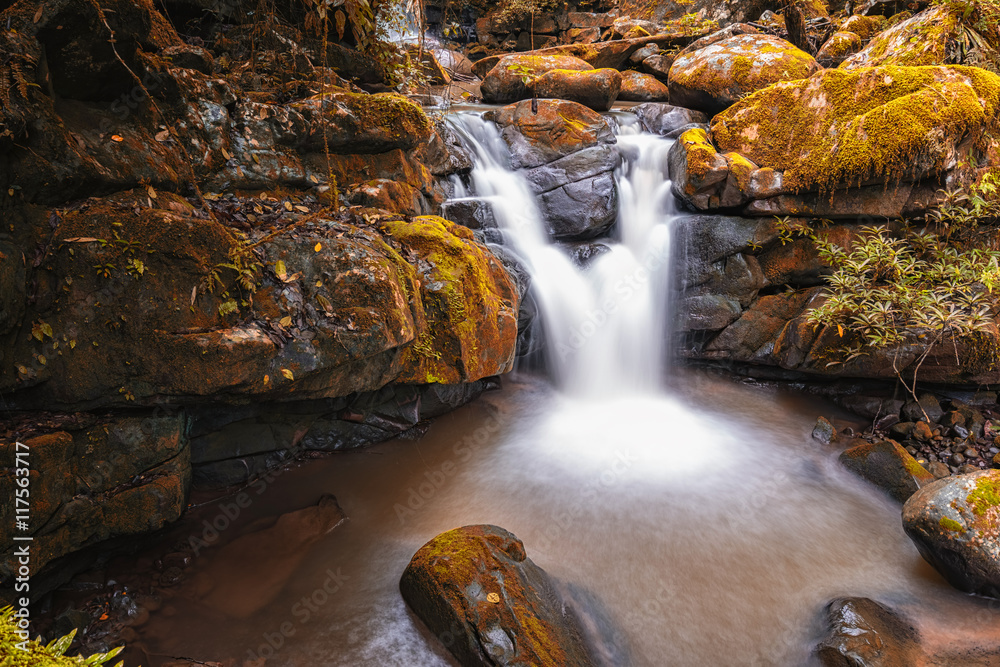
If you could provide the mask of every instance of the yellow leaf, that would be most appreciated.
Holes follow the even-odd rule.
[[[115,142],[121,142],[125,139],[119,135],[112,135],[111,139]]]
[[[37,360],[38,360],[40,364],[45,365],[46,363],[46,359],[44,355],[38,355]]]
[[[308,213],[309,212],[309,208],[300,205],[296,205],[294,208],[299,211],[304,213]]]
[[[293,207],[291,203],[287,201],[284,202],[284,207],[287,211],[291,212],[293,209]]]
[[[283,281],[284,281],[287,276],[287,270],[285,265],[282,260],[278,260],[275,264],[274,270],[277,277]]]
[[[76,340],[74,339],[73,339],[69,341],[69,345],[71,349],[75,348],[76,344]]]
[[[270,382],[270,380],[269,375],[264,374],[264,383],[266,384]]]
[[[318,242],[314,247],[314,251],[316,252],[320,252],[322,248],[322,244]]]
[[[487,595],[487,600],[491,603],[496,604],[500,602],[500,595],[494,592],[492,592]]]
[[[147,191],[149,195],[151,198],[155,199],[157,198],[157,194],[155,190],[152,186],[147,186]]]
[[[842,337],[844,336],[844,330],[842,326],[838,324],[837,327],[839,336]]]
[[[294,377],[292,371],[288,369],[282,368],[281,371],[282,375],[289,380],[294,380]]]
[[[283,327],[287,327],[291,326],[292,322],[292,320],[290,316],[285,316],[280,319],[279,322]]]

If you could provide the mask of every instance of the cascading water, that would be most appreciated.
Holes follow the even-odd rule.
[[[621,125],[618,142],[626,159],[618,171],[620,240],[585,268],[579,267],[549,239],[544,223],[527,180],[509,168],[508,150],[495,127],[474,114],[454,114],[450,118],[477,156],[472,176],[476,194],[490,204],[507,243],[522,258],[532,277],[532,288],[541,307],[550,362],[561,390],[574,396],[591,397],[653,392],[659,388],[664,362],[664,346],[669,337],[665,307],[670,268],[672,201],[666,170],[666,154],[671,142],[639,132],[635,123]]]

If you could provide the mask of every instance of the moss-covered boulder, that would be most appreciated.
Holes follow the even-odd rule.
[[[681,54],[672,64],[669,75],[670,98],[673,104],[715,114],[725,109],[747,95],[778,82],[805,79],[821,68],[813,57],[789,43],[771,35],[733,35],[700,49]]]
[[[417,551],[401,577],[400,590],[406,603],[463,666],[528,665],[542,667],[587,666],[596,664],[583,640],[579,621],[544,571],[528,558],[523,543],[507,530],[492,525],[473,525],[441,533]]]
[[[935,478],[894,440],[885,440],[872,443],[862,442],[845,450],[838,458],[844,467],[882,489],[899,502],[903,503],[923,485],[933,482]]]
[[[925,486],[909,498],[903,508],[903,527],[923,557],[954,586],[962,591],[1000,598],[1000,470],[984,470],[967,474],[940,479]]]
[[[589,63],[574,56],[556,55],[513,54],[502,58],[484,75],[481,87],[483,100],[488,103],[506,104],[531,97],[530,83],[546,72],[553,70],[563,70],[580,71],[593,69]]]
[[[965,67],[885,67],[854,70],[825,70],[805,80],[782,82],[751,95],[712,119],[713,136],[720,152],[738,152],[760,167],[782,172],[782,188],[785,192],[826,191],[872,183],[912,181],[953,170],[970,157],[977,162],[993,144],[989,133],[997,127],[1000,108],[1000,77],[981,69]]]
[[[897,24],[874,36],[865,48],[844,60],[840,67],[847,69],[889,65],[911,66],[957,64],[981,65],[989,62],[994,68],[1000,65],[1000,55],[996,52],[1000,44],[1000,27],[988,25],[996,18],[986,18],[985,24],[980,22],[976,3],[968,3],[969,13],[958,7],[944,4],[936,4],[908,19]],[[857,25],[859,35],[865,26]]]
[[[632,70],[621,72],[622,85],[617,99],[624,101],[647,102],[666,102],[670,99],[668,87],[654,76]]]
[[[321,218],[307,227],[276,237],[258,248],[257,291],[252,296],[240,287],[231,256],[240,243],[219,224],[194,215],[186,201],[160,193],[155,201],[142,190],[65,213],[52,251],[35,273],[38,297],[3,342],[8,357],[0,368],[0,386],[9,402],[20,407],[61,407],[78,409],[156,403],[165,395],[178,402],[198,400],[227,401],[242,397],[285,400],[339,396],[376,389],[396,380],[419,383],[471,381],[507,371],[513,361],[518,296],[509,276],[487,249],[474,241],[470,231],[443,221],[419,220],[380,228],[374,224],[386,214],[353,223]],[[49,239],[48,212],[40,209],[29,224]]]
[[[323,151],[325,146],[335,153],[380,153],[396,149],[408,150],[419,146],[430,138],[434,128],[420,106],[400,95],[386,93],[373,95],[365,94],[337,93],[332,100],[311,99],[296,103],[290,106],[304,116],[308,124],[308,133],[305,139],[306,149]]]
[[[529,85],[529,89],[535,97],[568,100],[578,102],[597,111],[608,111],[619,95],[622,85],[622,74],[613,68],[584,70],[580,71],[563,69],[550,70],[534,78]]]
[[[834,67],[840,64],[848,57],[860,51],[864,46],[864,40],[854,32],[838,31],[829,37],[820,49],[816,56],[817,62],[824,67]]]

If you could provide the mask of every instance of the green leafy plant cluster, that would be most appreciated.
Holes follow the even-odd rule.
[[[122,651],[124,647],[118,647],[106,653],[95,654],[88,657],[71,657],[65,655],[77,633],[75,629],[69,634],[46,645],[41,644],[38,640],[29,640],[23,643],[17,633],[16,620],[13,615],[13,607],[0,608],[0,666],[5,667],[52,667],[88,665],[93,666],[105,665]],[[120,660],[114,667],[121,667],[124,663]]]

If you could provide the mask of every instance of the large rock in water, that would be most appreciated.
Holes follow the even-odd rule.
[[[581,667],[596,664],[583,640],[579,621],[560,597],[547,574],[527,557],[523,544],[510,532],[492,525],[474,525],[452,530],[437,536],[417,551],[401,577],[400,590],[405,601],[464,667],[483,666]]]
[[[962,591],[1000,598],[1000,470],[984,470],[957,476],[947,477],[929,484],[911,496],[904,505],[902,518],[904,530],[914,543],[923,558],[942,574],[951,584]]]
[[[486,103],[505,104],[525,99],[532,96],[530,85],[536,78],[551,70],[565,70],[580,71],[594,69],[589,63],[573,56],[553,55],[543,56],[531,54],[514,54],[502,57],[494,67],[485,74],[481,87],[483,99]]]
[[[923,485],[932,482],[936,479],[894,440],[884,440],[873,443],[863,442],[846,450],[840,455],[839,460],[844,467],[882,489],[899,502],[903,503]]]
[[[932,204],[942,175],[958,184],[972,175],[958,170],[963,163],[986,161],[999,147],[990,132],[997,127],[1000,108],[1000,77],[979,68],[953,67],[890,67],[853,70],[826,70],[804,80],[778,83],[747,97],[714,118],[711,137],[674,147],[688,152],[684,158],[690,173],[707,174],[709,169],[724,169],[718,157],[738,155],[756,167],[748,176],[736,172],[740,196],[724,197],[726,185],[733,184],[719,172],[697,187],[675,181],[675,192],[687,193],[689,202],[700,208],[753,202],[744,210],[755,215],[780,214],[819,215],[837,217],[865,214],[898,217],[907,212],[920,212]],[[853,189],[831,202],[828,193],[870,184],[870,188]],[[809,197],[808,192],[827,193]]]
[[[578,71],[562,69],[551,70],[534,78],[529,85],[529,89],[536,97],[568,100],[578,102],[597,111],[608,111],[619,95],[622,85],[622,75],[615,69],[605,68]]]
[[[813,57],[785,41],[769,35],[743,34],[728,37],[699,49],[683,53],[674,61],[669,74],[669,93],[672,104],[714,114],[720,112],[747,95],[781,81],[787,81],[807,78],[821,68]]]
[[[539,199],[541,209],[553,237],[564,239],[588,238],[599,234],[615,221],[618,198],[613,172],[618,163],[616,140],[608,122],[599,114],[578,103],[559,100],[538,100],[536,113],[532,112],[532,103],[526,100],[487,113],[485,117],[499,125],[503,139],[510,150],[513,169],[527,169],[526,175]]]

